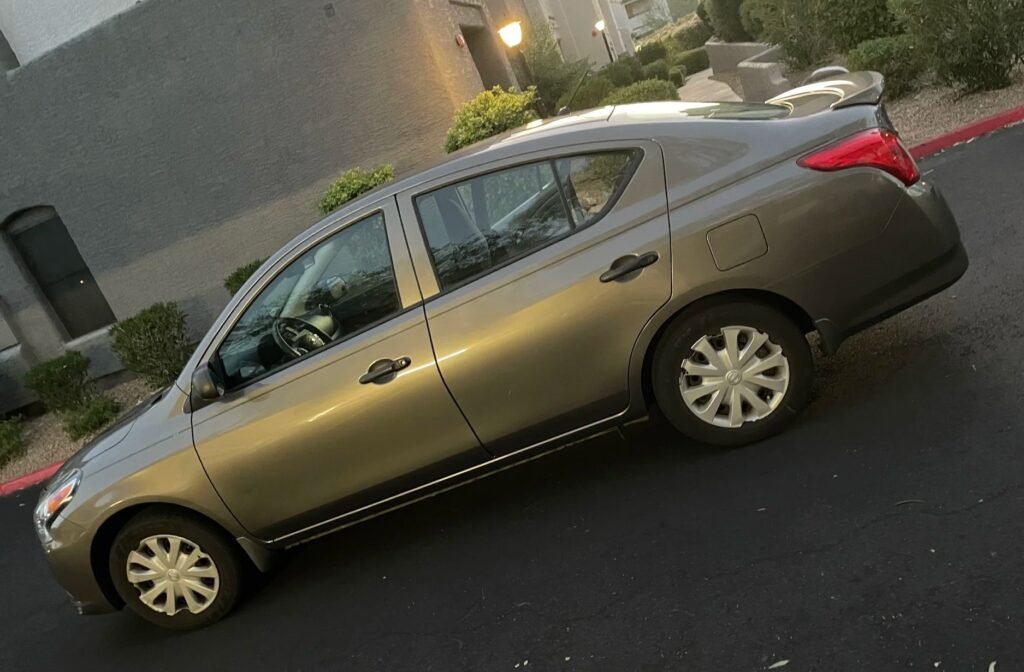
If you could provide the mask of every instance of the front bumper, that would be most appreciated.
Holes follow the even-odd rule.
[[[80,614],[98,614],[114,612],[118,609],[110,600],[96,579],[91,556],[92,539],[84,529],[59,516],[49,528],[54,541],[42,545],[54,576],[64,589],[72,603]]]
[[[775,289],[781,294],[791,297],[810,314],[821,336],[825,352],[834,353],[848,337],[944,290],[961,278],[969,266],[968,256],[962,244],[956,220],[939,190],[933,185],[921,182],[908,189],[883,232],[866,243],[849,250],[786,280]]]

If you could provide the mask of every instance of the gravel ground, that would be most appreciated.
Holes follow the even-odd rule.
[[[1005,89],[962,96],[949,87],[933,87],[888,103],[887,108],[891,118],[907,146],[913,146],[969,124],[1014,108],[1024,105],[1024,73],[1018,73],[1014,84]]]
[[[24,434],[27,450],[23,456],[0,469],[0,483],[14,479],[68,458],[86,443],[90,437],[76,441],[71,440],[63,430],[61,420],[56,414],[48,413],[25,422]],[[126,412],[153,393],[152,389],[141,380],[129,380],[104,392],[121,403],[123,412]]]

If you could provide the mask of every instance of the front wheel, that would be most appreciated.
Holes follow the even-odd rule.
[[[163,628],[178,630],[190,630],[205,627],[221,619],[233,609],[241,593],[243,567],[237,548],[219,529],[199,518],[174,511],[145,511],[129,521],[117,536],[110,553],[109,570],[115,587],[128,608],[144,619]]]
[[[753,302],[736,301],[698,306],[675,318],[659,342],[652,361],[651,378],[658,407],[679,432],[699,442],[717,446],[732,447],[756,442],[783,431],[807,404],[813,380],[813,360],[806,337],[790,319],[773,308]]]

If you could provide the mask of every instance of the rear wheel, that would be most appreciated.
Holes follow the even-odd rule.
[[[176,512],[155,510],[140,514],[128,522],[118,534],[111,550],[109,571],[116,589],[128,608],[147,621],[168,629],[189,630],[207,626],[221,619],[233,609],[241,593],[243,566],[237,549],[221,530],[199,518]]]
[[[807,404],[813,376],[813,361],[808,343],[802,331],[785,315],[768,306],[752,302],[736,301],[699,306],[682,314],[670,325],[657,346],[652,363],[651,379],[659,409],[678,431],[699,442],[720,446],[738,446],[758,441],[783,431]]]

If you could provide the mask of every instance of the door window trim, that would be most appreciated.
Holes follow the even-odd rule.
[[[426,300],[428,302],[463,288],[491,274],[568,238],[580,231],[590,228],[605,218],[618,202],[634,178],[647,153],[642,146],[624,146],[616,148],[569,152],[512,163],[432,185],[409,195],[419,234],[426,250],[428,260],[439,291]],[[495,174],[533,165],[539,165],[549,163],[557,184],[559,196],[568,218],[569,230],[544,242],[541,246],[526,250],[515,256],[507,258],[483,271],[468,277],[449,287],[443,286],[420,210],[418,199],[450,187],[466,183]],[[586,223],[576,223],[571,204],[566,196],[557,165],[558,160],[627,152],[633,155],[620,181],[602,209]]]
[[[388,230],[388,218],[385,205],[379,203],[370,209],[359,213],[353,218],[337,226],[325,226],[322,230],[288,252],[269,273],[265,274],[219,330],[190,375],[203,366],[214,367],[218,376],[224,379],[224,372],[220,367],[219,352],[223,343],[257,298],[279,277],[282,272],[311,250],[354,225],[368,220],[378,214],[383,220],[388,254],[391,264],[396,297],[402,302],[401,290],[394,257],[392,236]],[[336,347],[421,307],[423,300],[404,307],[399,311],[365,326],[302,356],[289,361],[279,367],[256,376],[233,388],[225,390],[224,399],[235,397],[244,390],[277,374],[285,371],[320,354],[326,353]],[[407,244],[403,236],[400,244]]]

